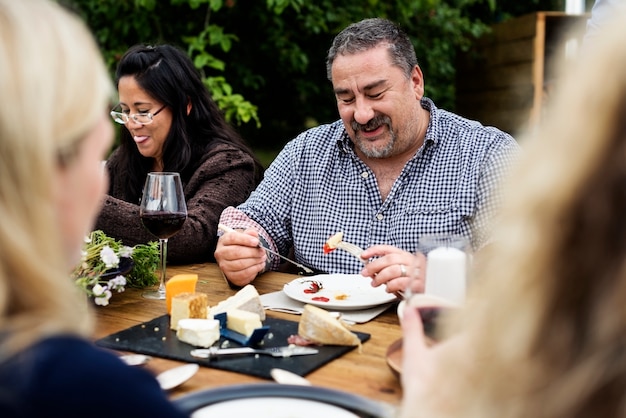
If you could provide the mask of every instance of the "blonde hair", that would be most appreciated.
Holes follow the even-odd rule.
[[[0,88],[2,100],[0,107],[0,352],[4,356],[41,338],[56,333],[73,333],[85,335],[90,331],[91,319],[85,312],[86,305],[72,281],[61,239],[63,231],[59,230],[52,197],[52,179],[60,165],[72,164],[75,154],[79,152],[82,140],[101,118],[112,97],[112,85],[98,48],[88,29],[81,20],[52,1],[40,0],[0,0]]]
[[[586,416],[623,417],[626,410],[626,47],[626,24],[622,14],[575,63],[562,64],[560,84],[542,126],[523,140],[525,156],[506,187],[506,204],[493,246],[485,250],[476,276],[479,280],[472,293],[463,319],[467,340],[443,359],[437,378],[424,398],[424,417],[581,417]]]

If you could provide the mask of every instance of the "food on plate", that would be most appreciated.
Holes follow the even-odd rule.
[[[257,290],[253,285],[249,284],[244,287],[234,295],[220,302],[216,305],[210,308],[210,314],[212,318],[219,313],[226,312],[231,309],[237,309],[257,313],[261,321],[265,320],[265,312]]]
[[[179,340],[188,344],[205,348],[208,348],[220,339],[220,324],[218,320],[212,319],[190,318],[186,318],[178,320],[178,327],[176,335]]]
[[[226,314],[227,316],[227,328],[231,330],[239,333],[247,337],[251,336],[255,329],[260,328],[263,326],[259,315],[256,313],[234,308],[232,308],[227,310]]]
[[[176,295],[172,299],[172,305],[170,321],[170,328],[177,331],[178,323],[181,319],[194,318],[207,319],[208,313],[208,297],[205,293],[195,292],[185,292]]]
[[[349,295],[344,293],[339,293],[334,296],[334,298],[337,300],[347,300],[349,297]]]
[[[196,291],[196,286],[198,279],[198,274],[178,274],[170,278],[166,283],[166,301],[167,313],[171,315],[171,302],[173,297],[179,294],[184,292],[193,293]]]
[[[298,335],[289,337],[288,342],[300,345],[316,344],[325,345],[360,346],[361,342],[357,335],[352,332],[347,328],[346,324],[334,315],[324,309],[308,304],[306,304],[299,322],[298,331]]]
[[[332,236],[325,242],[323,246],[323,250],[324,254],[327,254],[336,249],[340,242],[342,241],[343,237],[343,232],[338,232]]]
[[[310,283],[309,287],[305,289],[304,288],[304,293],[310,294],[319,292],[323,287],[322,283],[318,281],[312,280],[306,280],[305,283]]]

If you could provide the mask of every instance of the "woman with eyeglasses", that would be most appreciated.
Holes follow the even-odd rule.
[[[217,225],[220,214],[225,207],[242,203],[255,188],[262,176],[263,168],[240,136],[226,121],[201,79],[190,58],[180,49],[172,45],[135,45],[125,53],[117,67],[116,80],[120,103],[110,112],[114,121],[123,125],[120,146],[112,152],[106,164],[111,180],[107,196],[95,227],[131,246],[156,239],[142,225],[139,215],[139,206],[143,185],[148,171],[171,171],[180,173],[188,209],[188,217],[181,231],[171,238],[168,248],[168,261],[176,263],[212,261],[217,237]]]

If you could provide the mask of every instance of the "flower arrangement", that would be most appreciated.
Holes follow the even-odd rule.
[[[133,247],[125,246],[122,242],[109,237],[102,230],[97,230],[90,233],[85,239],[85,243],[80,264],[72,271],[72,277],[77,285],[98,305],[104,306],[108,305],[114,291],[118,293],[125,291],[125,287],[141,288],[154,285],[159,282],[156,273],[160,259],[158,242],[150,242],[146,244],[140,244]]]

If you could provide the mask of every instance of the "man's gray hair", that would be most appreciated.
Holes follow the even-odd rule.
[[[340,32],[334,39],[327,56],[326,66],[328,79],[332,81],[331,71],[333,62],[338,55],[349,55],[366,51],[386,43],[391,58],[392,64],[402,69],[409,79],[414,67],[418,64],[414,48],[408,35],[396,24],[386,19],[378,18],[369,18],[350,25]]]

